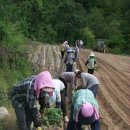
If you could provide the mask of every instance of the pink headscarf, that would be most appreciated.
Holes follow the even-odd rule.
[[[95,116],[95,120],[98,120],[99,118],[99,114],[98,110],[94,107],[88,102],[84,104],[79,108],[79,109],[76,115],[76,122],[78,122],[78,115],[81,108],[81,112],[84,117],[89,117],[93,115],[93,112]]]
[[[84,117],[88,117],[92,116],[92,115],[94,111],[93,107],[90,103],[86,103],[85,105],[84,103],[81,109],[81,112]]]
[[[43,71],[45,72],[42,72],[35,77],[34,89],[36,92],[37,97],[39,97],[41,87],[42,88],[49,87],[50,88],[54,88],[54,86],[52,80],[51,74],[47,71]]]

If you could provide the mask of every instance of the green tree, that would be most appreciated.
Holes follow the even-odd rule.
[[[80,34],[81,38],[84,42],[84,46],[89,48],[92,49],[94,48],[96,44],[95,39],[95,37],[91,30],[87,27],[82,29],[81,28]]]
[[[1,42],[0,40],[0,45],[2,45],[12,48],[17,48],[21,47],[25,44],[26,38],[21,32],[17,25],[12,24],[11,22],[5,21],[0,21],[0,38]]]
[[[79,29],[84,27],[86,23],[86,20],[85,11],[82,6],[81,4],[77,3],[74,2],[70,0],[68,0],[61,2],[57,7],[57,9],[55,13],[55,18],[54,16],[55,22],[54,20],[55,25],[54,26],[57,33],[57,35],[58,39],[63,41],[64,39],[68,38],[72,39],[78,36],[76,35],[79,33]]]
[[[95,7],[91,9],[90,12],[87,16],[87,22],[88,26],[94,33],[97,39],[98,38],[104,38],[104,26],[106,26],[104,21],[104,17],[101,9],[100,9],[96,7]]]
[[[108,42],[108,46],[113,49],[113,53],[115,48],[116,53],[120,53],[123,48],[124,42],[124,38],[122,33],[120,29],[120,27],[121,23],[119,21],[115,20],[111,21],[106,29]]]

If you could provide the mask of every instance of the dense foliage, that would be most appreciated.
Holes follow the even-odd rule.
[[[95,46],[96,40],[100,38],[106,41],[110,51],[114,53],[130,53],[130,6],[130,0],[1,0],[0,3],[0,63],[0,75],[1,73],[0,82],[0,88],[2,92],[8,90],[8,88],[21,79],[31,74],[32,73],[30,65],[27,61],[27,57],[26,49],[29,42],[27,42],[28,39],[34,41],[40,41],[44,43],[50,43],[50,44],[63,42],[64,40],[68,40],[73,46],[76,39],[81,39],[85,42],[85,47],[92,48]]]
[[[30,38],[32,40],[51,43],[57,43],[62,42],[67,39],[68,39],[72,45],[76,39],[83,39],[86,47],[92,47],[95,43],[97,39],[102,38],[106,40],[108,45],[113,52],[118,53],[128,53],[130,50],[130,7],[130,0],[0,0],[0,13],[1,11],[0,20],[0,44],[5,44],[11,46],[16,46],[16,44],[20,45],[26,38]]]
[[[0,47],[0,78],[0,106],[3,105],[9,105],[8,103],[8,99],[10,95],[11,88],[12,88],[14,84],[18,83],[18,82],[26,77],[31,75],[32,73],[32,66],[28,61],[28,55],[26,50],[21,48],[15,48],[15,50],[8,48],[10,49],[4,47]]]

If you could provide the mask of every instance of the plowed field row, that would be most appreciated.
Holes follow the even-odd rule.
[[[119,71],[118,68],[116,70],[112,65],[111,67],[112,62],[107,62],[103,60],[100,59],[100,57],[97,57],[97,60],[100,67],[100,69],[99,71],[95,73],[95,76],[98,72],[97,78],[98,76],[101,83],[100,90],[98,93],[99,104],[101,104],[101,119],[103,119],[106,117],[107,125],[109,125],[109,126],[105,128],[109,128],[109,130],[111,126],[114,130],[116,129],[119,130],[123,129],[124,130],[128,130],[130,126],[129,123],[130,120],[129,115],[130,106],[129,101],[130,97],[128,81],[128,78],[122,74],[123,73]],[[86,54],[88,54],[88,52],[84,51],[82,51],[81,54],[82,60],[86,61]],[[104,113],[104,112],[108,114],[106,115]],[[106,126],[106,124],[104,125],[105,126]],[[83,58],[84,56],[84,60]],[[102,122],[104,122],[103,120]],[[108,124],[112,124],[110,125]]]
[[[95,52],[95,54],[97,58],[97,64],[100,66],[99,70],[94,72],[94,74],[99,80],[100,81],[100,85],[97,98],[99,102],[101,115],[101,130],[129,130],[130,128],[130,82],[129,84],[130,78],[130,70],[128,69],[130,66],[130,61],[128,57],[116,55],[99,53]],[[49,69],[53,75],[54,78],[57,78],[59,75],[64,69],[64,65],[60,55],[59,46],[41,45],[39,46],[35,46],[30,53],[29,58],[32,63],[41,70]],[[78,69],[82,70],[83,71],[87,71],[87,69],[85,65],[84,65],[88,56],[90,51],[85,49],[81,49],[80,52],[79,61],[78,59],[77,65]]]

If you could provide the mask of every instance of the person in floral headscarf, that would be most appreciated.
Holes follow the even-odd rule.
[[[47,71],[44,71],[38,74],[39,75],[32,76],[22,81],[14,86],[11,93],[11,97],[12,105],[15,111],[18,123],[19,129],[22,130],[31,130],[31,123],[33,122],[35,127],[38,129],[40,128],[42,123],[41,121],[41,117],[37,107],[37,100],[39,100],[39,97],[42,92],[46,92],[48,95],[52,95],[54,88],[54,86],[52,80],[51,74]]]

